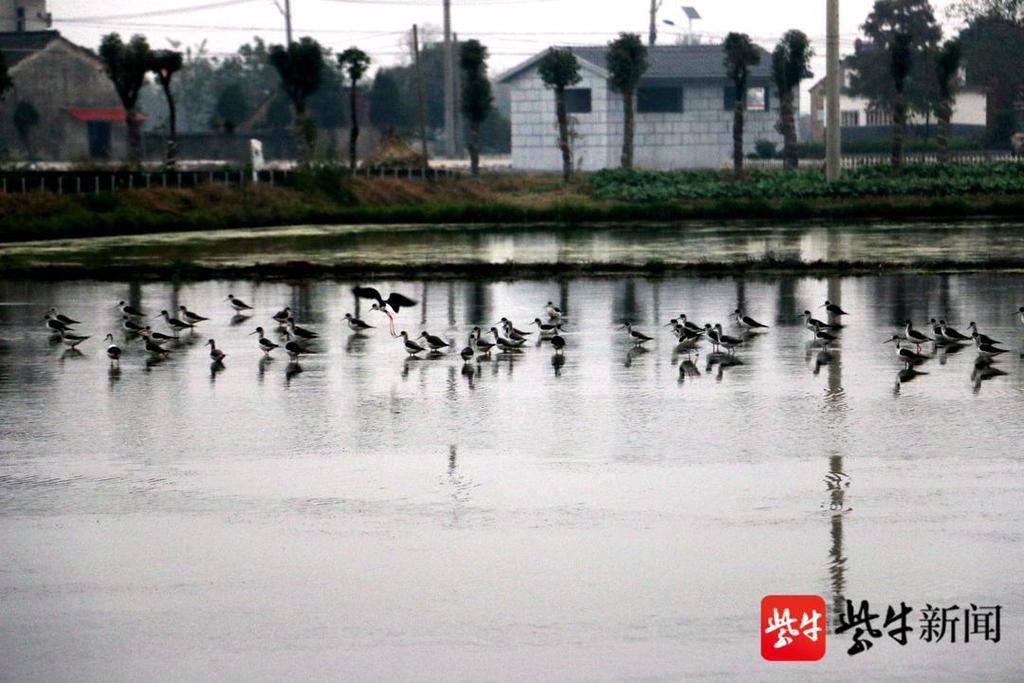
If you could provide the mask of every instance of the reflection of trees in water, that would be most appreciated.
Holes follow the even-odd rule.
[[[465,283],[465,294],[464,298],[465,304],[465,323],[472,326],[488,326],[487,313],[490,309],[490,295],[489,284],[481,280],[473,280]]]
[[[615,283],[613,301],[613,322],[619,324],[626,322],[637,322],[643,320],[643,311],[637,299],[636,284],[635,279],[626,279]]]
[[[807,307],[796,301],[797,278],[785,277],[779,280],[776,290],[777,299],[776,300],[774,326],[780,326],[793,325],[801,312]]]

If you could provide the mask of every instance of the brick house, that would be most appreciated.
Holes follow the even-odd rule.
[[[76,161],[122,159],[126,154],[125,112],[112,83],[105,73],[102,62],[96,54],[65,39],[56,30],[0,32],[0,50],[4,55],[15,88],[0,105],[0,150],[13,159]],[[29,108],[34,111],[38,120],[36,124],[19,131],[14,119],[20,107],[24,111]]]
[[[637,94],[634,163],[637,168],[663,169],[704,167],[717,168],[731,161],[734,88],[726,77],[722,45],[677,45],[648,47],[648,67]],[[622,96],[611,88],[605,66],[606,46],[570,47],[580,63],[581,82],[566,92],[573,132],[573,158],[580,171],[619,167],[623,132]],[[512,167],[527,170],[557,170],[561,168],[553,91],[545,87],[538,73],[538,63],[545,53],[540,53],[498,77],[498,82],[511,88]],[[781,148],[782,138],[776,129],[779,101],[770,80],[771,54],[759,48],[762,62],[751,70],[744,138],[745,153],[752,153],[757,140],[769,140]]]

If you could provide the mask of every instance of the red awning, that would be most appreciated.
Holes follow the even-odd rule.
[[[74,118],[81,121],[88,121],[123,122],[126,118],[126,111],[122,108],[69,108],[68,113]],[[146,116],[136,113],[136,120],[145,120]]]

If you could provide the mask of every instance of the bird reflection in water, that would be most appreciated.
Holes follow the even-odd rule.
[[[902,385],[912,381],[921,376],[928,375],[929,373],[917,370],[912,363],[907,363],[906,366],[897,373],[896,379],[893,390],[894,395],[899,395]]]
[[[272,357],[268,355],[263,355],[265,356],[261,357],[258,363],[258,380],[261,384],[263,382],[266,371],[269,366],[273,361]]]
[[[964,344],[953,342],[955,343],[945,343],[936,345],[936,352],[940,365],[946,365],[949,355],[953,355],[965,348]]]
[[[217,375],[225,370],[225,366],[223,362],[219,360],[213,360],[210,365],[210,381],[212,385],[216,380]]]
[[[121,369],[119,365],[111,365],[108,369],[108,388],[113,389],[116,383],[120,381],[121,377]]]
[[[560,353],[554,353],[551,357],[551,364],[553,368],[555,377],[561,377],[561,368],[565,365],[566,359],[564,355]]]
[[[688,357],[679,364],[679,378],[678,380],[680,384],[684,383],[686,379],[692,379],[701,376],[701,373],[693,357]]]
[[[461,370],[462,376],[466,379],[468,388],[471,390],[475,390],[475,381],[481,371],[479,364],[474,365],[470,363],[464,363]]]
[[[973,385],[973,390],[975,394],[979,393],[983,382],[1008,374],[995,366],[997,362],[989,355],[979,354],[973,366],[971,377]]]
[[[252,315],[244,315],[239,313],[232,316],[230,320],[230,326],[235,327],[243,324],[251,319]]]
[[[346,340],[345,349],[346,353],[360,353],[364,351],[368,337],[364,334],[358,332],[348,335]]]
[[[634,359],[640,357],[649,352],[649,350],[641,346],[632,346],[627,351],[624,363],[624,366],[628,368],[632,366]]]
[[[820,349],[816,353],[808,355],[813,355],[813,368],[812,372],[815,376],[819,375],[821,368],[827,366],[832,362],[834,357],[832,352],[830,352],[826,349]]]
[[[303,369],[300,363],[296,361],[291,361],[288,365],[285,372],[286,386],[288,386],[293,378],[302,373]]]
[[[710,374],[714,366],[718,365],[718,371],[715,376],[717,382],[721,382],[724,377],[725,368],[729,367],[742,366],[744,363],[737,356],[727,353],[711,353],[706,358],[705,372]]]

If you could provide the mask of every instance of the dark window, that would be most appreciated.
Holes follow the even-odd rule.
[[[637,110],[641,113],[667,113],[683,111],[683,91],[681,87],[640,87],[637,93]]]
[[[16,12],[16,32],[22,32],[26,30],[25,21],[26,15],[24,7],[17,7]]]
[[[584,114],[591,113],[592,107],[592,93],[590,88],[575,88],[573,89],[566,89],[565,93],[566,111],[570,114]]]
[[[111,124],[108,122],[91,121],[87,123],[87,132],[90,156],[92,159],[109,159],[111,154]]]

